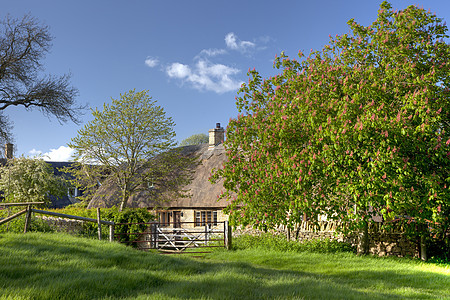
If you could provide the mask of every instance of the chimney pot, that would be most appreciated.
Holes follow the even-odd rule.
[[[14,145],[10,143],[6,143],[5,146],[5,155],[7,159],[12,159],[13,157],[13,151]]]
[[[210,129],[209,132],[209,149],[213,149],[216,146],[224,142],[224,128],[220,126],[220,123],[216,123],[216,127],[214,129]]]

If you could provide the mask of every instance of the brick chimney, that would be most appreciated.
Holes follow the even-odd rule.
[[[6,143],[5,146],[5,155],[6,159],[13,159],[13,151],[14,145],[10,143]]]
[[[220,126],[220,123],[216,123],[216,127],[214,129],[210,129],[209,132],[209,149],[211,149],[220,144],[224,142],[224,132],[225,132],[224,128]]]

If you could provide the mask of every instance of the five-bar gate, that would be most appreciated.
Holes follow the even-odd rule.
[[[143,250],[156,249],[163,253],[202,253],[207,252],[205,248],[222,247],[229,249],[231,246],[231,228],[226,220],[225,222],[205,223],[200,226],[195,222],[187,222],[165,223],[154,222],[144,223],[116,223],[116,226],[125,226],[130,227],[134,225],[138,225],[142,228],[146,229],[142,232],[120,232],[120,229],[115,232],[116,240],[133,245],[137,248]]]

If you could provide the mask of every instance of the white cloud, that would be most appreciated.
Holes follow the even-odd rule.
[[[146,65],[151,68],[152,68],[158,65],[159,64],[159,60],[157,58],[147,57],[145,61],[145,65]]]
[[[191,71],[189,67],[189,66],[179,63],[173,63],[166,70],[169,77],[179,78],[182,79],[191,75]]]
[[[205,49],[200,52],[199,56],[204,55],[211,57],[219,55],[225,54],[228,52],[224,49]]]
[[[233,50],[236,50],[242,52],[247,52],[250,48],[254,48],[256,45],[255,43],[248,41],[241,41],[232,31],[225,36],[225,42],[227,47]]]
[[[42,156],[44,160],[49,161],[69,161],[74,151],[72,148],[63,146],[61,146],[57,149],[50,149],[50,151],[45,153],[39,150],[33,149],[28,153],[33,157]]]
[[[193,87],[200,90],[212,91],[218,93],[222,93],[237,90],[243,82],[231,77],[240,72],[240,70],[221,64],[214,64],[207,60],[201,59],[200,58],[192,70],[189,66],[179,63],[174,63],[168,67],[166,71],[168,76],[172,78],[182,79],[185,82],[191,83]]]
[[[248,55],[252,51],[258,51],[257,44],[253,42],[240,40],[232,31],[225,36],[226,49],[209,48],[201,50],[199,54],[194,57],[194,64],[184,64],[179,62],[175,62],[163,68],[166,74],[171,78],[179,80],[184,84],[188,85],[196,89],[204,91],[212,91],[218,93],[223,93],[238,90],[243,82],[235,77],[241,70],[225,64],[217,63],[211,61],[213,57],[230,53],[230,50],[237,51],[244,55]],[[263,37],[262,42],[267,41],[269,37]],[[149,63],[153,61],[152,58],[148,57]]]
[[[30,156],[34,157],[39,156],[43,155],[42,154],[42,151],[38,150],[37,150],[33,148],[33,149],[28,152]]]

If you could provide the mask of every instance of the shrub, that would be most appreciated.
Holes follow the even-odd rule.
[[[440,239],[433,239],[428,242],[427,247],[427,253],[429,257],[429,261],[432,262],[437,263],[450,264],[450,236],[446,236],[446,238]]]
[[[237,237],[233,240],[233,249],[249,249],[253,248],[269,250],[273,250],[287,252],[309,252],[326,253],[349,252],[355,252],[355,249],[348,243],[340,242],[335,240],[325,239],[316,239],[302,242],[294,241],[287,241],[285,237],[281,235],[273,235],[269,233],[265,233],[259,236],[245,235]]]

